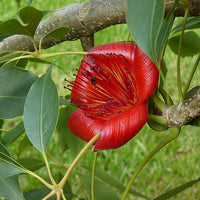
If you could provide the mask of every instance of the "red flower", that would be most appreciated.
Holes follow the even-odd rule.
[[[100,132],[100,137],[94,144],[93,151],[118,148],[128,142],[132,137],[136,135],[139,131],[149,119],[147,105],[147,101],[154,91],[157,85],[159,73],[155,65],[142,51],[135,43],[112,43],[94,47],[89,51],[87,56],[83,59],[77,74],[75,82],[72,83],[71,103],[75,104],[78,108],[70,117],[68,124],[69,128],[73,134],[88,142],[93,137]]]

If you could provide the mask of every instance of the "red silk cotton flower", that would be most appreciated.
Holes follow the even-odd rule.
[[[72,133],[84,140],[88,142],[93,137],[100,132],[100,137],[94,144],[93,151],[118,148],[126,143],[139,132],[139,131],[149,119],[148,113],[147,102],[148,98],[153,94],[158,82],[159,73],[157,68],[154,64],[135,43],[112,43],[94,47],[89,51],[82,61],[75,80],[71,85],[73,87],[71,95],[71,102],[79,108],[73,112],[69,119],[68,126]]]

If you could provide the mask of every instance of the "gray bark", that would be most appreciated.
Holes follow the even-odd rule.
[[[196,90],[191,98],[184,100],[178,105],[176,105],[170,106],[165,109],[162,114],[168,123],[168,126],[171,127],[175,126],[180,127],[184,125],[190,124],[193,119],[200,116],[200,89],[199,89],[197,90]],[[197,88],[199,88],[198,86]]]
[[[81,39],[83,47],[83,49],[87,51],[93,44],[94,42],[92,38],[94,33],[103,29],[110,26],[118,24],[126,23],[125,15],[126,11],[126,0],[91,0],[84,3],[77,3],[66,6],[59,9],[53,13],[53,15],[48,18],[40,23],[36,31],[35,40],[38,46],[39,40],[38,35],[43,35],[55,29],[60,27],[65,26],[69,28],[69,32],[66,36],[66,40],[72,40]],[[17,50],[34,51],[34,48],[32,42],[29,37],[25,36],[14,35],[3,40],[0,44],[0,51],[7,50]],[[190,16],[200,16],[200,0],[190,0]],[[45,49],[62,42],[65,40],[53,39],[48,38],[44,40],[41,47]],[[177,9],[174,16],[184,16],[184,9]],[[172,4],[166,4],[166,13],[172,8]],[[166,0],[167,2],[171,0]]]

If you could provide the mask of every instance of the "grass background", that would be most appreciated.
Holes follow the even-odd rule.
[[[198,178],[200,174],[200,169],[199,165],[200,161],[199,156],[200,149],[199,140],[199,127],[187,126],[183,127],[179,138],[172,142],[153,157],[140,174],[134,183],[133,188],[140,192],[145,194],[153,198],[162,193],[188,181]],[[161,139],[168,132],[159,133],[152,130],[146,125],[129,143],[118,149],[105,151],[100,152],[97,161],[97,167],[107,172],[121,182],[126,186],[137,167],[148,153]],[[65,56],[59,60],[53,72],[53,77],[58,89],[59,95],[63,96],[69,93],[63,87],[65,84],[64,79],[74,80],[73,74],[78,67],[82,58],[81,56]],[[128,35],[128,26],[124,24],[107,28],[95,34],[95,45],[112,42],[125,41]],[[48,149],[50,163],[54,173],[58,167],[54,158],[60,163],[62,159],[68,165],[73,161],[74,157],[70,151],[62,152],[57,146],[58,138],[56,133]],[[167,48],[165,59],[168,69],[168,73],[167,78],[169,91],[173,98],[177,101],[176,75],[176,56]],[[61,7],[72,3],[85,2],[76,0],[59,0],[55,1],[51,0],[33,0],[31,5],[41,10],[49,10],[50,12],[46,17],[53,13],[52,12]],[[13,16],[18,10],[15,0],[0,0],[0,20],[3,21]],[[177,200],[200,200],[200,188],[198,183],[197,185],[170,199]],[[76,51],[82,51],[80,41],[69,41],[55,46],[45,51],[48,52],[54,52],[71,50]],[[32,189],[36,189],[41,187],[40,182],[24,175],[19,177],[23,192]],[[75,173],[72,173],[69,180],[74,192],[82,195],[87,199],[89,199],[88,193],[86,192],[84,187],[80,182]],[[187,80],[190,69],[196,58],[190,58],[181,59],[181,72],[183,79],[183,85]],[[35,63],[29,63],[27,69],[33,72],[39,76],[46,71],[48,65]],[[40,154],[33,148],[29,146],[26,151],[22,153],[21,157],[27,157],[42,158]],[[10,153],[16,157],[19,147],[25,136],[19,138],[9,149]],[[92,165],[93,159],[93,153],[88,151],[81,160],[81,164]],[[4,128],[9,129],[15,126],[18,119],[6,121]],[[200,70],[198,70],[192,83],[193,86],[199,85],[199,80]],[[43,168],[36,172],[47,179],[46,170]],[[26,1],[22,0],[20,7],[26,6]],[[131,196],[127,199],[141,199],[136,197]]]

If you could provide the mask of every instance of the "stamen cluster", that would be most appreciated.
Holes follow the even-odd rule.
[[[149,119],[148,110],[148,98],[152,95],[156,88],[158,81],[159,73],[157,68],[155,65],[135,43],[112,43],[98,46],[91,49],[82,61],[74,82],[69,82],[68,88],[71,92],[71,102],[79,108],[73,112],[68,121],[68,126],[72,133],[79,137],[87,142],[97,134],[100,133],[99,139],[95,142],[93,151],[118,148],[128,142],[131,138],[135,136]]]
[[[85,116],[90,117],[96,119],[109,119],[114,116],[119,114],[133,106],[137,103],[138,90],[136,85],[135,76],[131,67],[132,67],[123,55],[120,54],[110,53],[105,54],[107,55],[99,54],[99,58],[98,62],[94,61],[94,60],[91,56],[87,55],[82,62],[79,69],[75,82],[68,85],[68,89],[71,90],[69,87],[73,87],[73,94],[71,98],[71,102],[80,108],[84,110]],[[84,86],[87,85],[87,87]]]

